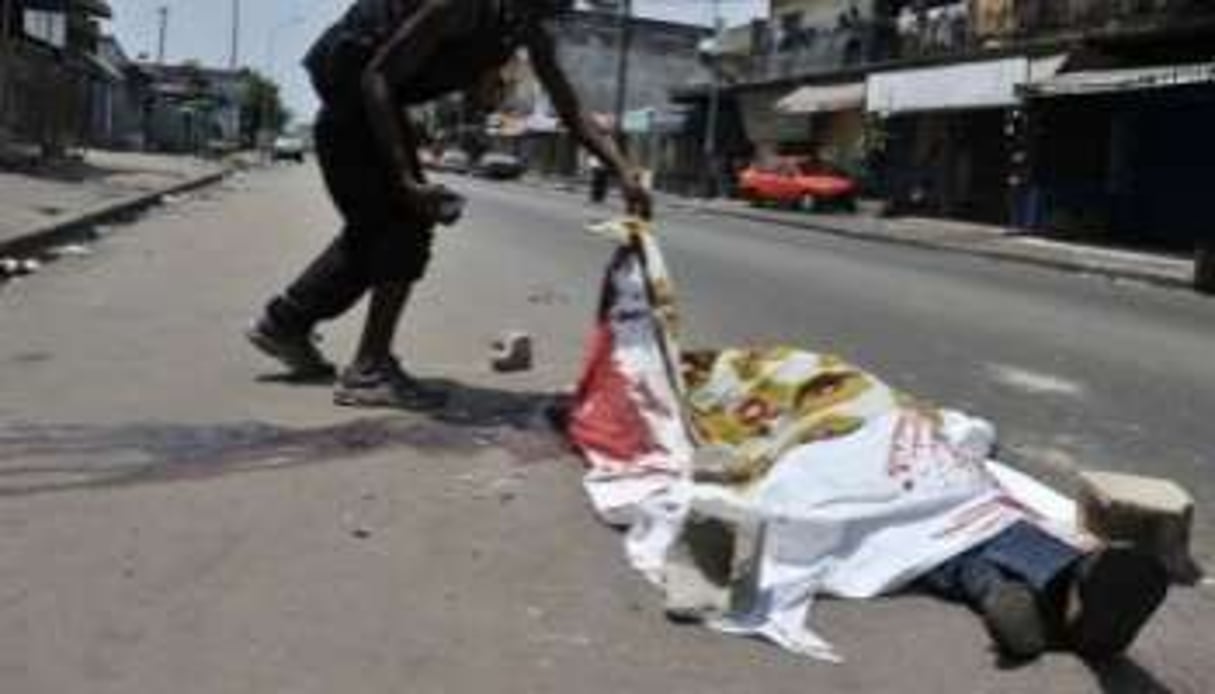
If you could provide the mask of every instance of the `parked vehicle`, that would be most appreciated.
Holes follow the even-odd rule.
[[[491,152],[483,155],[476,165],[475,170],[478,175],[487,178],[499,180],[509,180],[518,178],[526,172],[526,164],[518,157],[511,154]]]
[[[461,149],[446,149],[440,156],[437,163],[437,170],[461,174],[468,173],[471,169],[471,159],[467,152]]]
[[[768,203],[797,207],[806,211],[833,209],[855,210],[858,191],[858,183],[846,174],[828,165],[810,160],[792,158],[779,160],[767,165],[754,164],[741,172],[739,179],[739,195],[755,205]]]
[[[289,160],[298,163],[303,163],[305,159],[305,145],[301,138],[283,135],[276,138],[273,144],[272,156],[275,161],[284,160]]]

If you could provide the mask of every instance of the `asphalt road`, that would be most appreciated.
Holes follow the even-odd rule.
[[[420,373],[453,381],[458,406],[438,417],[337,411],[326,388],[285,385],[239,335],[260,304],[325,243],[336,222],[312,168],[287,166],[252,174],[161,209],[106,236],[87,257],[68,257],[29,279],[0,287],[0,684],[5,694],[212,692],[879,692],[1207,692],[1214,688],[1211,587],[1177,591],[1124,664],[1095,671],[1062,654],[1011,672],[995,668],[979,623],[965,611],[913,596],[867,604],[827,603],[815,618],[850,660],[839,668],[803,662],[767,646],[669,625],[662,619],[659,594],[626,568],[616,535],[596,524],[582,499],[575,462],[530,416],[533,406],[575,379],[609,246],[581,229],[607,213],[565,193],[457,179],[471,199],[467,222],[439,237],[436,262],[399,338],[400,351]],[[1189,295],[917,250],[861,243],[683,212],[663,211],[659,226],[684,305],[687,345],[783,342],[840,353],[924,397],[986,415],[1000,425],[1007,457],[1064,481],[1077,465],[1175,475],[1207,506],[1215,495],[1209,463],[1215,378],[1208,358],[1215,304]],[[499,331],[519,328],[536,334],[539,367],[524,375],[496,376],[485,366],[489,340]],[[339,360],[352,349],[357,315],[327,328],[325,349]],[[1212,524],[1200,508],[1198,547],[1212,558]]]

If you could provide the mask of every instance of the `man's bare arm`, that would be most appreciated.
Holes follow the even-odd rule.
[[[369,120],[377,138],[390,160],[401,171],[402,183],[406,189],[419,188],[423,182],[423,175],[417,163],[417,135],[411,121],[403,112],[394,93],[394,87],[408,82],[432,56],[442,38],[459,29],[469,18],[471,4],[457,0],[423,0],[422,6],[396,29],[388,41],[376,54],[365,69],[362,79],[362,91]]]
[[[621,182],[623,191],[632,211],[647,217],[650,213],[650,197],[641,185],[638,177],[611,137],[595,124],[589,114],[582,107],[579,97],[557,60],[556,49],[551,36],[543,28],[537,27],[529,33],[526,46],[537,76],[547,92],[560,119],[582,145],[614,169]]]
[[[551,37],[543,29],[536,29],[528,36],[527,49],[538,78],[548,94],[559,117],[579,142],[620,174],[629,170],[629,165],[611,138],[598,127],[582,107],[580,100],[564,71],[557,62],[555,47]]]

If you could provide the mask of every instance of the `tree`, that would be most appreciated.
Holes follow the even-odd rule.
[[[264,131],[279,133],[291,120],[292,114],[283,102],[279,85],[255,70],[245,70],[246,86],[241,111],[241,136],[247,146],[256,143],[258,134]]]

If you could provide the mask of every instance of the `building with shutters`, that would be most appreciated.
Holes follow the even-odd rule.
[[[94,80],[105,77],[105,69],[96,58],[102,23],[111,16],[111,9],[104,0],[7,0],[0,12],[0,147],[11,156],[56,156],[86,141],[90,126],[91,88]]]
[[[1196,0],[771,0],[767,18],[729,31],[722,67],[726,108],[736,108],[757,157],[802,153],[834,160],[864,176],[869,193],[885,197],[893,210],[1012,225],[1049,233],[1103,235],[1126,241],[1186,245],[1211,227],[1215,215],[1202,205],[1201,182],[1215,177],[1215,138],[1208,123],[1215,122],[1215,3]],[[697,85],[678,90],[677,99],[707,109],[707,88]]]

